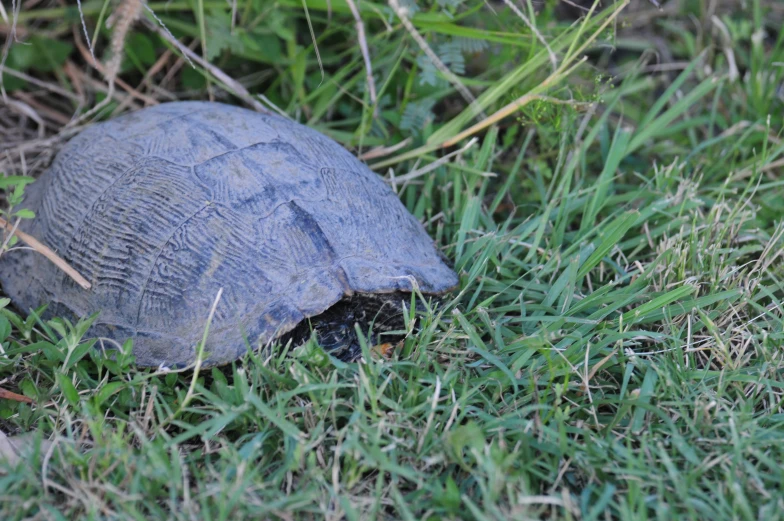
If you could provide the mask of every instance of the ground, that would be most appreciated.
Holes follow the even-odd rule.
[[[80,4],[27,0],[0,10],[0,27],[5,38],[0,140],[4,219],[28,218],[18,186],[40,173],[64,139],[90,121],[170,99],[216,99],[261,110],[281,111],[335,138],[386,178],[461,274],[460,290],[418,319],[419,330],[386,359],[366,349],[362,361],[346,365],[313,345],[251,353],[228,368],[166,373],[135,368],[130,357],[108,360],[84,335],[86,323],[42,322],[0,300],[0,387],[10,399],[0,399],[0,432],[16,442],[17,462],[0,464],[0,519],[616,519],[771,520],[784,518],[784,410],[784,332],[782,322],[784,216],[784,7],[775,0],[669,0],[660,10],[645,2],[528,2],[439,0],[432,2],[318,0],[123,2],[84,1]]]

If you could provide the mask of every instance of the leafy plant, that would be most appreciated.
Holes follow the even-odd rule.
[[[0,256],[1,256],[18,243],[18,237],[10,233],[13,228],[14,224],[17,220],[34,218],[35,214],[31,210],[23,208],[15,208],[23,202],[25,186],[34,181],[34,178],[26,176],[4,176],[0,178],[0,195],[6,202],[6,209],[0,208],[0,222],[3,226],[3,240],[0,246]]]

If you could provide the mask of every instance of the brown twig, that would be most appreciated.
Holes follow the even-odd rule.
[[[371,104],[374,108],[374,113],[377,111],[376,102],[377,97],[375,83],[373,78],[372,69],[365,33],[364,25],[359,12],[355,4],[354,0],[346,0],[349,7],[355,20],[357,33],[358,38],[366,69],[366,79],[370,97]]]
[[[754,123],[744,120],[736,123],[721,133],[719,137],[726,138],[735,135],[740,132],[745,130],[750,127],[752,127],[756,130],[763,133],[767,133],[767,139],[771,141],[777,145],[781,145],[784,141],[773,133],[770,128],[758,123]]]
[[[105,108],[114,96],[115,90],[115,85],[119,85],[133,96],[132,88],[117,78],[122,59],[125,39],[131,27],[140,16],[144,3],[140,0],[122,0],[117,7],[112,16],[114,20],[114,25],[110,43],[111,55],[106,64],[100,68],[98,62],[93,59],[94,66],[102,73],[108,85],[108,90],[105,98],[89,110],[70,123],[69,126],[75,126],[90,118]],[[74,42],[80,42],[78,31],[74,27]],[[84,53],[81,46],[79,51]],[[156,100],[151,104],[157,104]]]
[[[260,93],[256,95],[260,100],[264,101],[269,107],[283,117],[292,120],[294,119],[263,94]]]
[[[446,163],[453,157],[460,155],[476,144],[478,140],[477,138],[473,138],[463,147],[447,154],[422,168],[413,170],[406,174],[395,178],[395,183],[406,182],[422,176],[432,171]],[[495,174],[487,173],[488,178],[496,175]]]
[[[174,81],[181,68],[188,62],[193,67],[192,62],[188,61],[185,56],[179,56],[175,55],[176,59],[173,65],[168,70],[161,80],[151,84],[151,90],[155,90],[159,94],[164,94],[170,92],[166,89],[174,90]],[[199,44],[198,39],[194,39],[188,47],[191,51],[195,51]]]
[[[33,120],[38,126],[38,134],[39,138],[43,138],[45,133],[45,123],[41,117],[33,108],[19,100],[5,98],[5,104],[14,111]]]
[[[169,32],[155,24],[148,19],[144,19],[144,23],[148,28],[173,45],[190,60],[197,63],[205,69],[228,89],[243,100],[257,111],[266,114],[271,113],[260,102],[253,98],[246,88],[238,82],[230,77],[217,67],[208,62],[188,48],[180,44]]]
[[[367,160],[386,156],[397,151],[411,143],[412,139],[409,137],[394,145],[390,146],[379,146],[359,155],[358,158],[364,161]]]
[[[70,123],[69,127],[80,125],[84,123],[86,119],[94,114],[99,110],[105,108],[108,103],[106,100],[114,100],[120,103],[130,100],[134,101],[134,96],[118,90],[114,89],[111,85],[107,86],[102,82],[85,74],[82,79],[84,85],[88,86],[98,91],[105,93],[105,98],[97,105],[90,109],[89,113],[86,113]],[[141,107],[142,104],[137,104]]]
[[[155,75],[162,69],[164,68],[173,55],[173,52],[168,48],[156,61],[145,74],[143,78],[137,87],[137,90],[141,90],[143,86],[150,87],[150,79]]]
[[[152,98],[141,93],[121,79],[115,77],[112,81],[131,96],[143,102],[147,105],[155,105],[159,103],[156,99]],[[85,46],[80,34],[74,28],[74,43],[85,61],[91,61],[89,50]],[[109,72],[101,63],[96,61],[93,65],[97,71],[101,73],[105,77],[109,77]]]
[[[76,100],[80,105],[85,103],[85,96],[84,87],[81,74],[82,74],[81,69],[74,64],[69,58],[64,65],[63,70],[68,77],[73,87],[77,94],[77,98]]]
[[[0,399],[4,399],[9,400],[31,404],[35,402],[28,397],[0,388]]]
[[[58,124],[61,126],[67,125],[70,121],[70,117],[38,101],[35,97],[28,93],[20,91],[14,93],[12,95],[28,105],[45,118]]]
[[[732,176],[732,180],[735,181],[745,178],[755,172],[768,172],[775,169],[784,168],[784,158],[779,160],[775,161],[761,167],[747,167],[741,170]]]
[[[4,68],[3,73],[23,80],[27,82],[74,101],[80,101],[80,97],[54,84],[45,82],[22,72],[8,68]]]
[[[0,228],[3,228],[16,235],[20,240],[45,257],[61,270],[71,277],[75,282],[85,289],[90,289],[92,286],[86,279],[49,248],[41,243],[33,237],[17,229],[7,221],[0,217]]]

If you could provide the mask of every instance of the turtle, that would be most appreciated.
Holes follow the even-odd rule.
[[[138,366],[180,368],[193,364],[201,348],[203,366],[227,365],[252,350],[286,340],[302,342],[314,333],[321,347],[342,360],[355,361],[362,352],[355,325],[368,329],[370,345],[381,345],[382,333],[402,328],[402,302],[410,299],[413,291],[438,300],[458,287],[459,277],[447,258],[386,182],[345,148],[322,133],[283,116],[262,113],[219,102],[177,101],[150,106],[85,128],[62,147],[47,170],[27,189],[24,207],[36,213],[19,228],[48,246],[91,283],[87,291],[37,252],[17,249],[0,257],[0,285],[17,308],[26,312],[45,306],[45,316],[82,318],[95,315],[87,337],[112,340],[110,346],[132,338],[132,353]]]

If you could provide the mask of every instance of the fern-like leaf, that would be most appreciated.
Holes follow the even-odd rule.
[[[465,73],[465,61],[460,44],[452,41],[439,45],[438,50],[439,57],[446,66],[454,73],[458,75],[461,75]]]
[[[475,54],[486,50],[489,46],[487,41],[479,39],[462,37],[455,37],[452,42],[459,47],[464,54]]]
[[[416,135],[426,126],[428,122],[433,120],[434,116],[432,109],[436,101],[432,99],[425,99],[423,100],[409,103],[406,107],[401,118],[400,129],[410,131]]]

